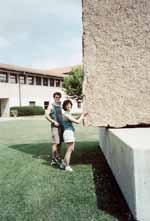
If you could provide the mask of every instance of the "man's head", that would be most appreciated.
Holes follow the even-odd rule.
[[[59,103],[62,95],[61,94],[60,92],[55,92],[53,95],[53,97],[56,103]]]

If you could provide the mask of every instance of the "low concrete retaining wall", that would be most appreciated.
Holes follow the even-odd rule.
[[[118,183],[123,194],[132,212],[134,217],[139,221],[150,221],[150,128],[140,128],[118,129],[112,129],[100,128],[100,146],[115,177],[117,182]]]

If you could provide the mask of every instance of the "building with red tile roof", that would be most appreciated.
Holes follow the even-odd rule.
[[[62,89],[62,85],[64,77],[72,71],[73,67],[67,67],[48,69],[36,69],[28,67],[25,67],[8,64],[0,64],[0,116],[4,117],[9,115],[10,107],[15,106],[21,106],[36,105],[41,106],[46,109],[48,105],[53,99],[53,93],[57,91],[62,93],[64,99],[65,95]]]

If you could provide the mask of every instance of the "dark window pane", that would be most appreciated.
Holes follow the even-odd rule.
[[[44,101],[44,107],[46,110],[49,104],[49,101]]]
[[[10,83],[17,83],[18,82],[17,78],[17,74],[13,73],[10,73],[9,80]]]
[[[54,79],[50,79],[50,86],[53,87],[54,87]]]
[[[41,77],[36,77],[36,85],[41,85]]]
[[[60,80],[56,80],[56,87],[60,87]]]
[[[24,75],[20,75],[19,78],[20,84],[25,84],[26,83],[25,80],[25,76]]]
[[[48,79],[47,78],[43,78],[43,84],[44,86],[48,86]]]
[[[31,106],[35,106],[36,102],[34,101],[29,101],[29,105]]]
[[[27,79],[27,81],[29,85],[33,85],[34,83],[34,77],[32,76],[28,76]]]
[[[0,82],[8,82],[8,74],[5,72],[0,72]]]

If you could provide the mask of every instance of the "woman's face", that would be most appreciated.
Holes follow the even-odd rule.
[[[66,111],[69,111],[70,112],[72,108],[72,105],[70,103],[66,105]]]

